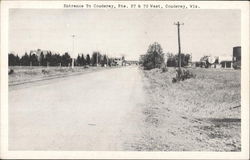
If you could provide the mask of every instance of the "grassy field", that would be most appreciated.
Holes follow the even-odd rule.
[[[185,80],[175,84],[172,83],[172,79],[176,74],[174,69],[170,68],[168,72],[162,73],[158,70],[145,71],[145,75],[151,83],[153,88],[160,86],[164,93],[162,98],[169,100],[168,104],[175,108],[180,112],[187,113],[192,116],[203,118],[211,117],[216,118],[240,118],[240,71],[236,70],[227,70],[205,69],[200,68],[194,69],[189,69],[192,73],[196,74],[196,78],[192,79]],[[161,92],[158,93],[161,94]]]
[[[143,110],[145,118],[145,125],[146,129],[144,138],[139,139],[137,143],[133,146],[138,150],[155,150],[178,151],[241,151],[240,131],[241,125],[240,80],[240,70],[234,70],[210,69],[197,68],[189,69],[192,73],[196,74],[196,78],[189,79],[176,83],[172,83],[172,79],[176,74],[175,68],[168,68],[167,72],[162,73],[160,69],[155,69],[148,71],[142,71],[144,79],[145,88],[148,97],[148,101]]]
[[[74,67],[73,69],[70,67],[41,67],[19,66],[12,66],[8,68],[11,69],[14,71],[12,74],[9,74],[9,85],[20,84],[25,82],[29,82],[39,80],[51,78],[53,78],[75,74],[92,72],[104,69],[111,68],[109,67]]]

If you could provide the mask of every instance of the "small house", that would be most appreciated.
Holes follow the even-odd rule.
[[[219,59],[219,63],[221,66],[221,68],[225,68],[232,69],[233,68],[233,64],[232,57],[230,56],[220,56]]]

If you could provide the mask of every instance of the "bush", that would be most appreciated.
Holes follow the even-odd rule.
[[[241,61],[238,61],[233,63],[233,68],[236,69],[241,69]]]
[[[50,72],[47,70],[43,69],[42,72],[44,74],[48,74]]]
[[[184,70],[184,72],[182,73],[184,73],[182,78],[183,80],[187,79],[194,78],[197,76],[188,70]]]
[[[183,81],[187,79],[194,78],[197,76],[188,70],[181,70],[177,69],[176,72],[177,72],[176,77],[173,78],[172,82],[175,83],[179,81]]]
[[[8,73],[8,75],[10,75],[14,73],[14,70],[12,69],[10,69]]]

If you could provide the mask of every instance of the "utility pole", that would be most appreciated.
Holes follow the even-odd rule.
[[[181,51],[180,36],[180,25],[184,25],[184,23],[180,23],[179,20],[176,24],[175,22],[174,25],[177,25],[178,37],[178,56],[179,64],[178,62],[179,66],[178,64],[179,68],[179,76],[182,75],[181,64]]]
[[[98,51],[96,55],[97,56],[96,58],[97,68],[98,66]]]
[[[73,59],[74,51],[74,39],[76,35],[72,35],[73,43],[72,56],[72,68],[74,68],[74,57]]]

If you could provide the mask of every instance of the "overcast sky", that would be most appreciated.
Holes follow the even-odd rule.
[[[11,9],[9,16],[9,51],[17,53],[21,56],[26,51],[37,49],[49,50],[63,53],[68,52],[72,55],[73,42],[71,35],[76,34],[74,58],[79,53],[90,54],[94,51],[99,51],[102,53],[106,53],[111,56],[118,56],[125,55],[127,59],[132,59],[137,60],[141,54],[145,53],[149,45],[154,42],[159,42],[163,49],[164,53],[171,52],[175,54],[178,52],[177,35],[177,26],[172,24],[177,21],[184,22],[184,26],[181,26],[181,47],[183,53],[192,53],[193,60],[198,60],[202,55],[225,56],[232,56],[232,51],[234,46],[240,46],[240,10],[126,10],[88,10],[44,9]]]

